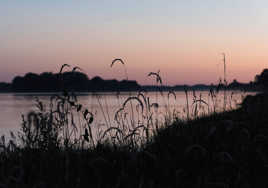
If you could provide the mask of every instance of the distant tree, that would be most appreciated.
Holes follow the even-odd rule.
[[[3,82],[0,82],[0,92],[6,92],[11,91],[11,84]]]
[[[51,72],[45,72],[40,74],[40,85],[43,86],[39,89],[42,91],[59,91],[59,80],[57,76]]]
[[[104,81],[101,77],[97,76],[96,76],[90,80],[94,83],[100,83]]]
[[[23,88],[29,91],[34,91],[41,90],[39,89],[43,86],[40,85],[40,78],[38,74],[32,73],[28,73],[24,76],[25,88]]]
[[[98,91],[103,90],[105,83],[105,82],[101,77],[97,76],[95,77],[90,80],[89,79],[88,86],[90,91]]]
[[[12,81],[12,90],[16,92],[24,90],[23,89],[25,84],[24,81],[23,77],[19,76],[16,76]]]
[[[235,80],[234,78],[233,82],[228,85],[228,88],[231,89],[236,89],[242,86],[241,85],[236,79]]]
[[[258,83],[259,79],[260,79],[260,75],[256,75],[254,79],[254,82],[257,83]]]
[[[255,80],[256,84],[260,86],[261,88],[262,89],[267,92],[268,90],[268,69],[264,69],[261,73],[260,75],[256,75],[255,78]]]
[[[63,75],[63,85],[65,89],[76,91],[87,91],[88,87],[88,80],[89,80],[87,75],[83,73],[79,72],[64,72]]]

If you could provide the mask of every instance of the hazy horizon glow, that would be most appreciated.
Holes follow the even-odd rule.
[[[158,0],[138,1],[125,0],[109,1],[105,0],[95,1],[87,1],[79,0],[53,1],[30,0],[26,1],[0,1],[0,81],[10,82],[14,76],[32,72],[39,73],[47,71],[52,72],[57,72],[62,64],[66,63],[81,67],[86,74],[91,78],[98,75],[106,79],[114,78],[120,80],[125,78],[124,69],[119,64],[110,69],[110,62],[115,58],[121,58],[125,61],[129,79],[136,80],[141,84],[154,84],[153,80],[147,77],[148,72],[160,70],[164,83],[170,85],[181,84],[216,83],[223,74],[223,66],[221,53],[225,51],[227,58],[227,73],[228,81],[235,79],[241,82],[247,82],[253,80],[255,75],[260,73],[267,65],[268,56],[266,52],[268,48],[268,26],[267,22],[268,16],[268,2],[264,0],[225,0],[221,1],[207,0],[200,1],[194,0],[170,1],[166,2]]]

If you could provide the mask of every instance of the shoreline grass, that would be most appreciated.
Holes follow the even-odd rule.
[[[268,185],[267,175],[268,171],[268,120],[267,115],[268,95],[264,93],[246,97],[239,108],[220,112],[216,111],[217,99],[217,92],[210,91],[210,98],[214,104],[211,110],[204,98],[193,93],[192,112],[190,108],[191,104],[188,97],[189,91],[185,90],[187,101],[185,120],[175,115],[170,115],[169,106],[169,99],[165,102],[167,109],[163,125],[159,122],[158,103],[158,97],[163,95],[160,86],[160,96],[156,95],[156,102],[152,102],[150,98],[146,96],[146,92],[140,91],[137,96],[130,93],[127,99],[123,101],[122,106],[115,114],[116,126],[110,124],[112,117],[106,115],[107,100],[103,102],[102,111],[107,127],[106,131],[98,133],[98,141],[94,138],[91,127],[94,120],[94,114],[88,109],[79,103],[75,94],[63,90],[62,94],[53,96],[47,108],[37,97],[36,102],[38,110],[31,112],[23,118],[22,131],[19,135],[12,134],[10,141],[6,141],[4,136],[0,140],[0,187],[125,187],[191,187],[195,188],[210,187],[264,187]],[[156,84],[162,85],[162,79],[158,73],[151,72],[148,76],[156,76]],[[134,120],[133,113],[136,109],[139,113],[138,120]],[[78,114],[79,120],[78,125],[74,123],[74,114]],[[172,95],[176,98],[175,94],[170,91],[167,96]],[[129,110],[129,115],[124,111]],[[189,118],[192,113],[193,119]],[[128,104],[130,109],[126,109]],[[63,65],[60,72],[64,69]]]
[[[268,184],[266,176],[267,171],[268,153],[267,149],[268,139],[267,115],[268,95],[264,94],[246,97],[240,108],[231,111],[218,113],[188,121],[176,120],[171,124],[157,130],[157,134],[141,148],[124,145],[116,145],[109,142],[97,143],[94,148],[54,147],[48,149],[24,147],[18,147],[12,142],[5,144],[1,140],[0,167],[0,186],[5,187],[86,187],[204,187],[260,187]]]

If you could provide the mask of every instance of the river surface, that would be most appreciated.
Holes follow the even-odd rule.
[[[41,101],[48,106],[51,94],[45,93],[2,93],[0,96],[0,135],[6,135],[11,131],[19,132],[22,121],[22,114],[27,115],[28,112],[37,110],[36,103],[36,96]],[[96,94],[88,93],[83,93],[82,95],[78,95],[78,101],[85,107],[94,114],[94,118],[93,127],[107,126],[105,124],[111,124],[115,123],[114,117],[116,112],[120,109],[127,98],[131,96],[137,96],[138,93],[134,92],[130,94],[129,92],[120,93],[119,95],[116,93],[109,93],[100,93]],[[144,93],[145,97],[150,99],[150,104],[156,103],[160,105],[157,109],[158,117],[162,116],[164,117],[168,112],[176,115],[180,118],[186,119],[187,115],[187,102],[186,93],[183,91],[176,91],[175,95],[167,92],[159,93],[161,92],[150,92]],[[220,92],[212,98],[209,91],[196,91],[195,95],[192,91],[188,91],[188,98],[189,114],[192,116],[194,112],[195,105],[198,104],[199,114],[207,114],[213,112],[214,110],[219,111],[223,111],[223,92]],[[247,94],[254,95],[255,93],[244,93],[236,91],[228,91],[226,95],[226,109],[237,108],[237,106]],[[132,108],[137,114],[137,102],[133,100]],[[194,95],[198,101],[201,98],[204,102],[194,103]],[[133,116],[138,119],[139,115]]]

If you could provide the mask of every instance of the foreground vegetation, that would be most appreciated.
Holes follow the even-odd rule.
[[[267,148],[268,140],[268,113],[266,109],[268,98],[267,94],[259,94],[255,96],[248,96],[237,110],[214,114],[209,116],[187,121],[175,120],[172,124],[158,130],[154,137],[147,142],[141,147],[132,147],[128,144],[114,144],[110,142],[99,142],[91,147],[85,146],[86,141],[79,147],[73,142],[68,144],[66,140],[62,143],[54,138],[60,138],[55,131],[48,131],[49,127],[40,129],[38,138],[24,126],[24,135],[19,135],[24,145],[17,146],[14,139],[7,143],[2,138],[0,158],[0,187],[119,187],[264,187],[268,185],[267,175],[268,171],[268,152]]]
[[[216,107],[216,93],[210,90],[210,95],[214,105],[212,110],[201,97],[195,97],[192,104],[194,111],[189,110],[188,95],[186,90],[187,105],[185,111],[187,115],[185,119],[181,119],[176,113],[170,112],[167,104],[164,124],[160,123],[155,112],[158,107],[158,103],[151,103],[144,92],[139,92],[137,96],[130,95],[117,112],[114,117],[116,125],[109,125],[105,131],[93,132],[92,127],[94,120],[94,114],[84,107],[76,98],[75,94],[65,91],[60,95],[53,95],[48,105],[43,104],[42,101],[36,100],[37,111],[29,112],[27,116],[23,116],[22,129],[18,135],[11,134],[11,139],[7,142],[3,136],[0,142],[0,187],[112,187],[192,187],[196,188],[207,187],[267,187],[268,181],[266,177],[268,173],[268,112],[266,108],[268,104],[268,94],[258,94],[254,96],[247,96],[239,108],[229,111],[217,112]],[[155,76],[157,84],[161,86],[162,80],[158,73],[151,72],[148,76]],[[140,113],[139,117],[134,117],[134,110]],[[176,95],[170,91],[167,96]],[[223,101],[226,106],[228,101]],[[203,112],[207,111],[210,115]],[[74,119],[78,117],[78,121]]]

